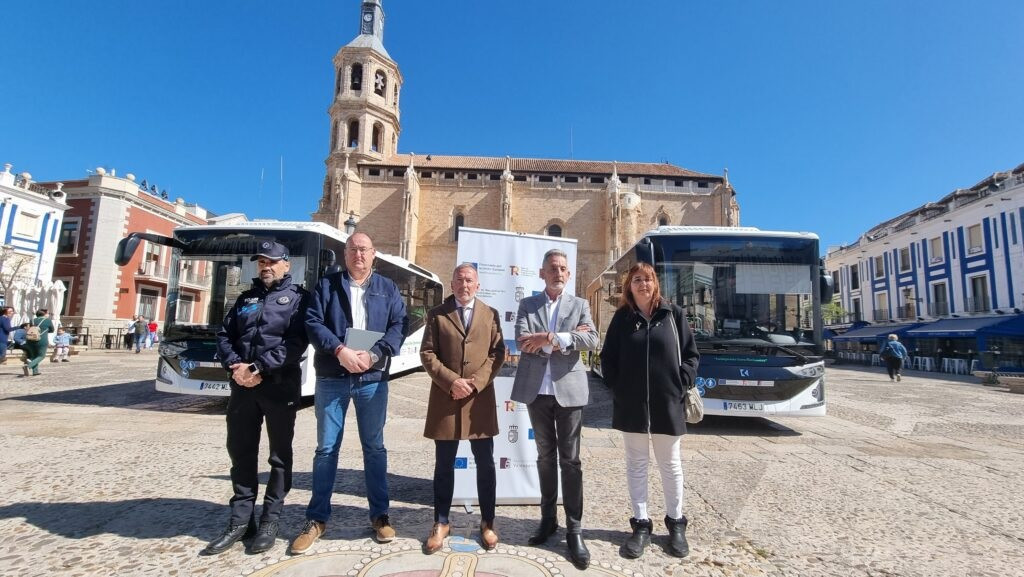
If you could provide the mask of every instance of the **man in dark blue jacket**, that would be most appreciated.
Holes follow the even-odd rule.
[[[6,357],[9,339],[14,330],[11,323],[11,319],[14,313],[14,308],[5,306],[0,309],[0,364],[5,364],[7,360]]]
[[[338,452],[342,442],[346,414],[351,400],[355,407],[359,436],[362,447],[365,480],[371,526],[378,542],[390,542],[396,535],[389,521],[389,500],[386,475],[387,455],[383,435],[387,406],[389,358],[399,353],[408,325],[407,310],[394,281],[373,272],[372,266],[375,254],[371,238],[362,232],[349,236],[345,251],[346,272],[328,275],[319,282],[307,309],[306,328],[315,352],[316,381],[315,414],[317,421],[318,444],[313,461],[312,496],[306,512],[306,521],[300,533],[291,544],[291,553],[296,554],[306,553],[324,532],[331,513],[331,498],[337,472]],[[382,333],[370,347],[347,346],[349,328]]]
[[[231,390],[227,412],[227,448],[232,464],[230,472],[234,495],[230,500],[231,516],[227,529],[203,550],[202,554],[213,555],[224,552],[239,540],[254,537],[249,551],[260,554],[272,547],[278,533],[278,522],[285,498],[291,486],[294,426],[300,399],[302,374],[300,364],[308,345],[304,322],[309,296],[305,290],[292,282],[287,249],[279,243],[264,240],[258,254],[251,259],[257,262],[260,277],[253,280],[253,286],[241,294],[227,315],[217,336],[218,358],[230,375]],[[266,418],[271,469],[258,530],[255,523],[255,506],[258,490],[258,456],[262,423]]]

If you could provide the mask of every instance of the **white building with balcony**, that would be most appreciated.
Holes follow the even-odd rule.
[[[1024,305],[1024,163],[1008,171],[995,173],[967,189],[958,189],[935,202],[930,202],[877,225],[852,244],[829,250],[824,262],[834,277],[838,301],[848,314],[832,328],[844,329],[863,321],[876,328],[856,328],[865,337],[859,342],[873,344],[876,337],[891,333],[904,335],[915,349],[923,351],[956,350],[971,356],[991,348],[996,331],[1012,337],[1008,322],[1016,327]],[[1019,346],[1002,342],[1003,354]],[[853,330],[835,341],[852,341]]]

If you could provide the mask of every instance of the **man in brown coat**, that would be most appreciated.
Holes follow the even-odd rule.
[[[424,436],[435,440],[434,499],[434,524],[424,546],[424,551],[429,554],[441,549],[445,538],[449,533],[449,517],[454,489],[454,466],[460,440],[469,440],[476,465],[477,489],[481,515],[481,542],[486,549],[493,549],[499,541],[494,529],[496,482],[493,454],[493,438],[498,432],[495,396],[493,381],[504,360],[505,352],[498,312],[475,298],[479,285],[477,270],[473,264],[463,263],[454,268],[451,284],[453,294],[429,313],[420,353],[423,365],[432,380],[424,432]]]

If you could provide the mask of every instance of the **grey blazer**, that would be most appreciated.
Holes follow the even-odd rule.
[[[559,309],[555,332],[569,332],[572,336],[572,343],[567,349],[553,352],[550,356],[544,353],[527,353],[520,351],[520,357],[511,395],[511,399],[518,402],[531,403],[536,397],[540,388],[545,369],[550,361],[552,381],[556,399],[562,407],[576,407],[586,405],[589,397],[587,370],[580,357],[580,351],[586,350],[590,351],[598,349],[599,338],[589,310],[589,303],[581,298],[563,294]],[[548,332],[550,326],[545,306],[547,301],[547,296],[543,293],[520,300],[515,327],[515,339],[526,333]],[[592,330],[585,332],[575,331],[579,325],[588,325]]]

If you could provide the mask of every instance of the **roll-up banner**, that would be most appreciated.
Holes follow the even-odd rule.
[[[537,455],[533,432],[526,405],[509,400],[519,357],[514,327],[519,302],[522,298],[543,292],[545,285],[539,274],[544,254],[555,247],[565,252],[572,275],[564,290],[566,294],[574,294],[577,251],[577,241],[573,239],[470,228],[459,228],[457,263],[469,262],[475,265],[478,272],[480,287],[477,297],[498,311],[502,321],[502,332],[507,351],[506,359],[494,382],[499,431],[494,440],[494,452],[498,504],[540,504],[540,491],[536,468]],[[468,442],[462,441],[456,457],[453,505],[472,505],[477,503],[475,462]]]

